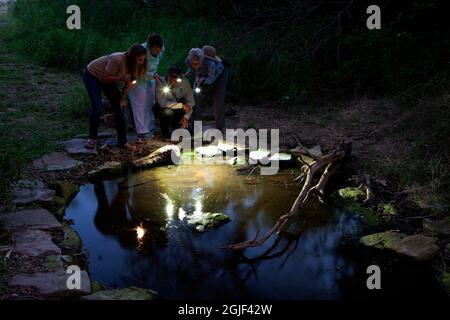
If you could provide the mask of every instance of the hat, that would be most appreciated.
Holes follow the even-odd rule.
[[[221,58],[217,56],[217,51],[214,47],[207,45],[205,45],[202,49],[205,57],[218,62],[222,62],[222,60]]]
[[[182,76],[182,72],[180,68],[178,66],[174,65],[169,68],[168,74],[169,74],[174,77],[177,78],[181,78]]]

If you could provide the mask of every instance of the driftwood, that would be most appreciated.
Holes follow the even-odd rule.
[[[295,149],[296,156],[306,156],[314,161],[309,164],[304,164],[306,177],[304,185],[301,191],[295,201],[289,213],[280,217],[272,229],[258,240],[259,230],[252,240],[247,241],[237,244],[229,245],[224,247],[225,249],[240,250],[251,247],[257,247],[262,245],[273,235],[282,233],[287,230],[298,215],[300,211],[307,203],[311,195],[317,195],[321,201],[324,201],[325,193],[325,188],[331,176],[336,172],[343,160],[349,156],[351,152],[351,141],[343,141],[330,152],[323,156],[317,156],[310,153],[308,149],[304,147],[296,137],[299,147]],[[319,180],[315,180],[316,173],[321,173]]]

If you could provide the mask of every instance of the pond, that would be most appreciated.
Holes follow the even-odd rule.
[[[89,270],[92,278],[108,286],[117,287],[135,286],[155,290],[161,299],[326,299],[388,297],[394,298],[443,296],[438,284],[428,266],[406,262],[398,258],[380,259],[356,249],[341,247],[343,236],[356,232],[359,220],[355,214],[313,202],[303,210],[287,237],[269,239],[263,247],[248,249],[241,253],[220,249],[224,245],[236,243],[253,238],[258,229],[263,234],[272,227],[280,215],[288,212],[301,187],[292,181],[299,173],[292,169],[282,169],[277,176],[239,175],[232,166],[221,164],[182,164],[178,166],[160,167],[138,173],[131,173],[124,178],[83,186],[66,211],[66,219],[71,219],[83,242],[88,255]],[[199,234],[182,218],[195,212],[220,212],[229,216],[232,221],[215,230]],[[366,288],[367,266],[378,263],[382,269],[382,290],[375,292]]]

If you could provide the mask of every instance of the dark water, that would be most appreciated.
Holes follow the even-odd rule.
[[[343,235],[356,232],[357,216],[313,203],[303,211],[296,225],[291,228],[289,236],[270,240],[261,248],[248,249],[241,254],[220,249],[222,245],[248,240],[259,230],[263,233],[271,228],[281,214],[287,213],[299,191],[299,186],[291,182],[297,174],[288,168],[275,177],[236,175],[234,169],[225,165],[182,165],[177,167],[163,167],[132,175],[121,180],[84,186],[68,208],[65,218],[74,220],[74,227],[81,237],[89,256],[89,269],[93,278],[109,286],[119,287],[136,286],[156,290],[162,299],[219,299],[242,298],[281,299],[323,299],[389,297],[397,298],[441,296],[441,291],[428,267],[395,260],[378,260],[365,252],[342,249],[340,245]],[[200,212],[221,212],[230,216],[232,221],[216,230],[201,234],[192,230],[179,215]],[[366,289],[366,267],[375,263],[382,268],[382,290],[377,292]]]

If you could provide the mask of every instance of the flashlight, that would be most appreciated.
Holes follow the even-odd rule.
[[[170,87],[166,86],[162,89],[162,90],[165,95],[166,93],[166,95],[170,93]]]
[[[201,88],[199,87],[197,87],[194,89],[195,93],[199,94],[200,92],[201,94]]]
[[[178,78],[176,79],[177,83],[181,83],[182,81],[182,79],[180,78]]]
[[[132,86],[133,85],[137,83],[137,80],[135,76],[133,75],[132,74],[131,81]]]

